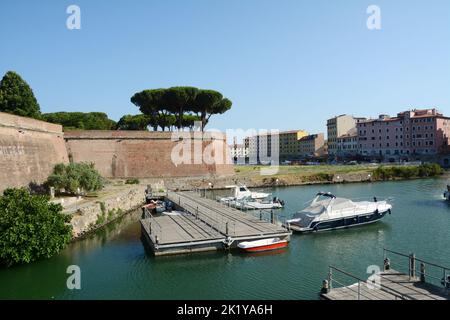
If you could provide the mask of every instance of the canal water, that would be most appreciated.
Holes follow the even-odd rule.
[[[251,254],[217,252],[156,258],[146,251],[140,239],[139,212],[133,213],[85,239],[72,244],[56,257],[31,264],[0,270],[0,299],[28,298],[33,299],[317,299],[322,282],[327,276],[329,265],[335,265],[367,279],[367,268],[371,265],[383,265],[383,247],[407,253],[415,252],[416,256],[440,264],[450,266],[450,204],[443,200],[442,193],[446,185],[447,179],[428,179],[410,181],[308,186],[264,189],[286,201],[286,207],[279,214],[289,217],[298,209],[305,207],[305,202],[310,201],[318,191],[329,191],[340,197],[357,198],[377,196],[378,199],[394,197],[393,212],[378,223],[351,229],[304,235],[293,235],[288,249],[277,253]],[[66,286],[66,270],[69,265],[78,265],[81,270],[81,290],[69,290]],[[393,268],[407,270],[407,259],[391,257]],[[340,281],[349,284],[354,281],[341,276]]]

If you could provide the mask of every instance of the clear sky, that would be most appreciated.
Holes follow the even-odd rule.
[[[41,1],[0,0],[0,74],[12,69],[19,73],[32,87],[43,112],[66,111],[103,111],[116,121],[124,114],[137,114],[139,110],[129,101],[132,94],[143,89],[187,85],[218,90],[233,101],[233,109],[223,115],[212,118],[209,126],[223,130],[236,128],[277,129],[305,129],[312,133],[326,131],[326,119],[342,113],[374,117],[381,113],[392,114],[414,107],[435,107],[450,116],[450,0],[370,0],[149,0],[145,1],[101,0]],[[81,30],[66,29],[67,7],[76,3],[81,9]],[[381,30],[367,30],[367,7],[373,3],[381,8]]]

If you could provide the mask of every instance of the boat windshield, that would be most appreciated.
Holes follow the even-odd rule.
[[[297,212],[294,216],[294,219],[300,219],[295,223],[298,225],[305,228],[309,226],[313,220],[317,217],[317,215],[307,212],[299,211],[301,212]]]
[[[313,207],[320,205],[321,206],[328,206],[331,202],[333,200],[337,198],[332,194],[331,193],[319,192],[313,200],[310,206]]]

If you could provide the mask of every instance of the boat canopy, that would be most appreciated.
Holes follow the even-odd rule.
[[[332,198],[336,198],[336,196],[335,196],[329,192],[318,192],[316,196],[316,197],[325,196],[323,197],[328,197],[334,199]]]
[[[334,213],[339,213],[339,215],[344,211],[355,208],[359,205],[348,199],[342,198],[338,198],[330,194],[327,194],[327,197],[331,198],[331,200],[314,200],[310,206],[298,212],[294,216],[294,218],[301,218],[304,220],[316,219],[315,218],[320,215],[325,214],[324,218],[332,218]]]

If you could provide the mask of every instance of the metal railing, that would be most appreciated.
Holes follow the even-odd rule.
[[[333,283],[336,283],[341,286],[340,289],[344,290],[348,290],[352,292],[356,293],[357,300],[361,300],[361,298],[365,298],[369,300],[376,299],[380,299],[380,297],[376,295],[376,290],[380,290],[394,297],[395,300],[400,299],[405,299],[405,296],[401,293],[380,283],[375,286],[374,284],[367,280],[362,279],[359,277],[343,270],[333,266],[329,266],[328,281],[326,285],[328,290],[333,290]],[[351,285],[356,285],[357,288],[355,289],[350,286],[343,283],[336,279],[335,272],[357,281]],[[367,290],[363,290],[363,285],[367,287]]]
[[[207,215],[200,212],[198,207],[194,207],[184,202],[182,206],[184,211],[192,216],[196,219],[201,221],[213,230],[228,236],[235,235],[235,222],[227,220],[222,216],[220,216],[220,220],[215,219]],[[207,209],[214,210],[214,208],[209,208]]]
[[[161,226],[153,216],[149,210],[144,205],[143,210],[143,217],[142,222],[146,228],[149,235],[151,238],[153,235],[153,240],[155,244],[157,244],[161,241],[163,240],[163,226]]]
[[[407,273],[410,279],[419,278],[421,282],[425,283],[426,282],[440,286],[445,290],[450,290],[450,268],[445,266],[430,262],[424,260],[416,257],[414,253],[409,254],[409,255],[395,251],[383,247],[383,253],[384,269],[388,271],[393,265],[395,270],[405,272],[403,265],[399,263],[394,265],[391,260],[388,256],[388,253],[398,257],[408,259],[408,268]],[[429,269],[435,270],[439,271],[435,273],[429,272],[428,272]],[[420,263],[418,270],[416,266],[416,262]],[[438,276],[436,273],[438,273],[443,276]],[[426,281],[430,279],[432,281]]]
[[[229,199],[224,201],[222,197],[216,196],[216,201],[226,206],[237,209],[252,215],[262,221],[269,222],[273,224],[281,223],[283,225],[287,219],[287,218],[280,219],[280,215],[275,212],[276,208],[272,209],[260,208],[254,207],[254,209],[247,208],[252,205],[248,202],[244,200],[240,201],[240,200]]]

